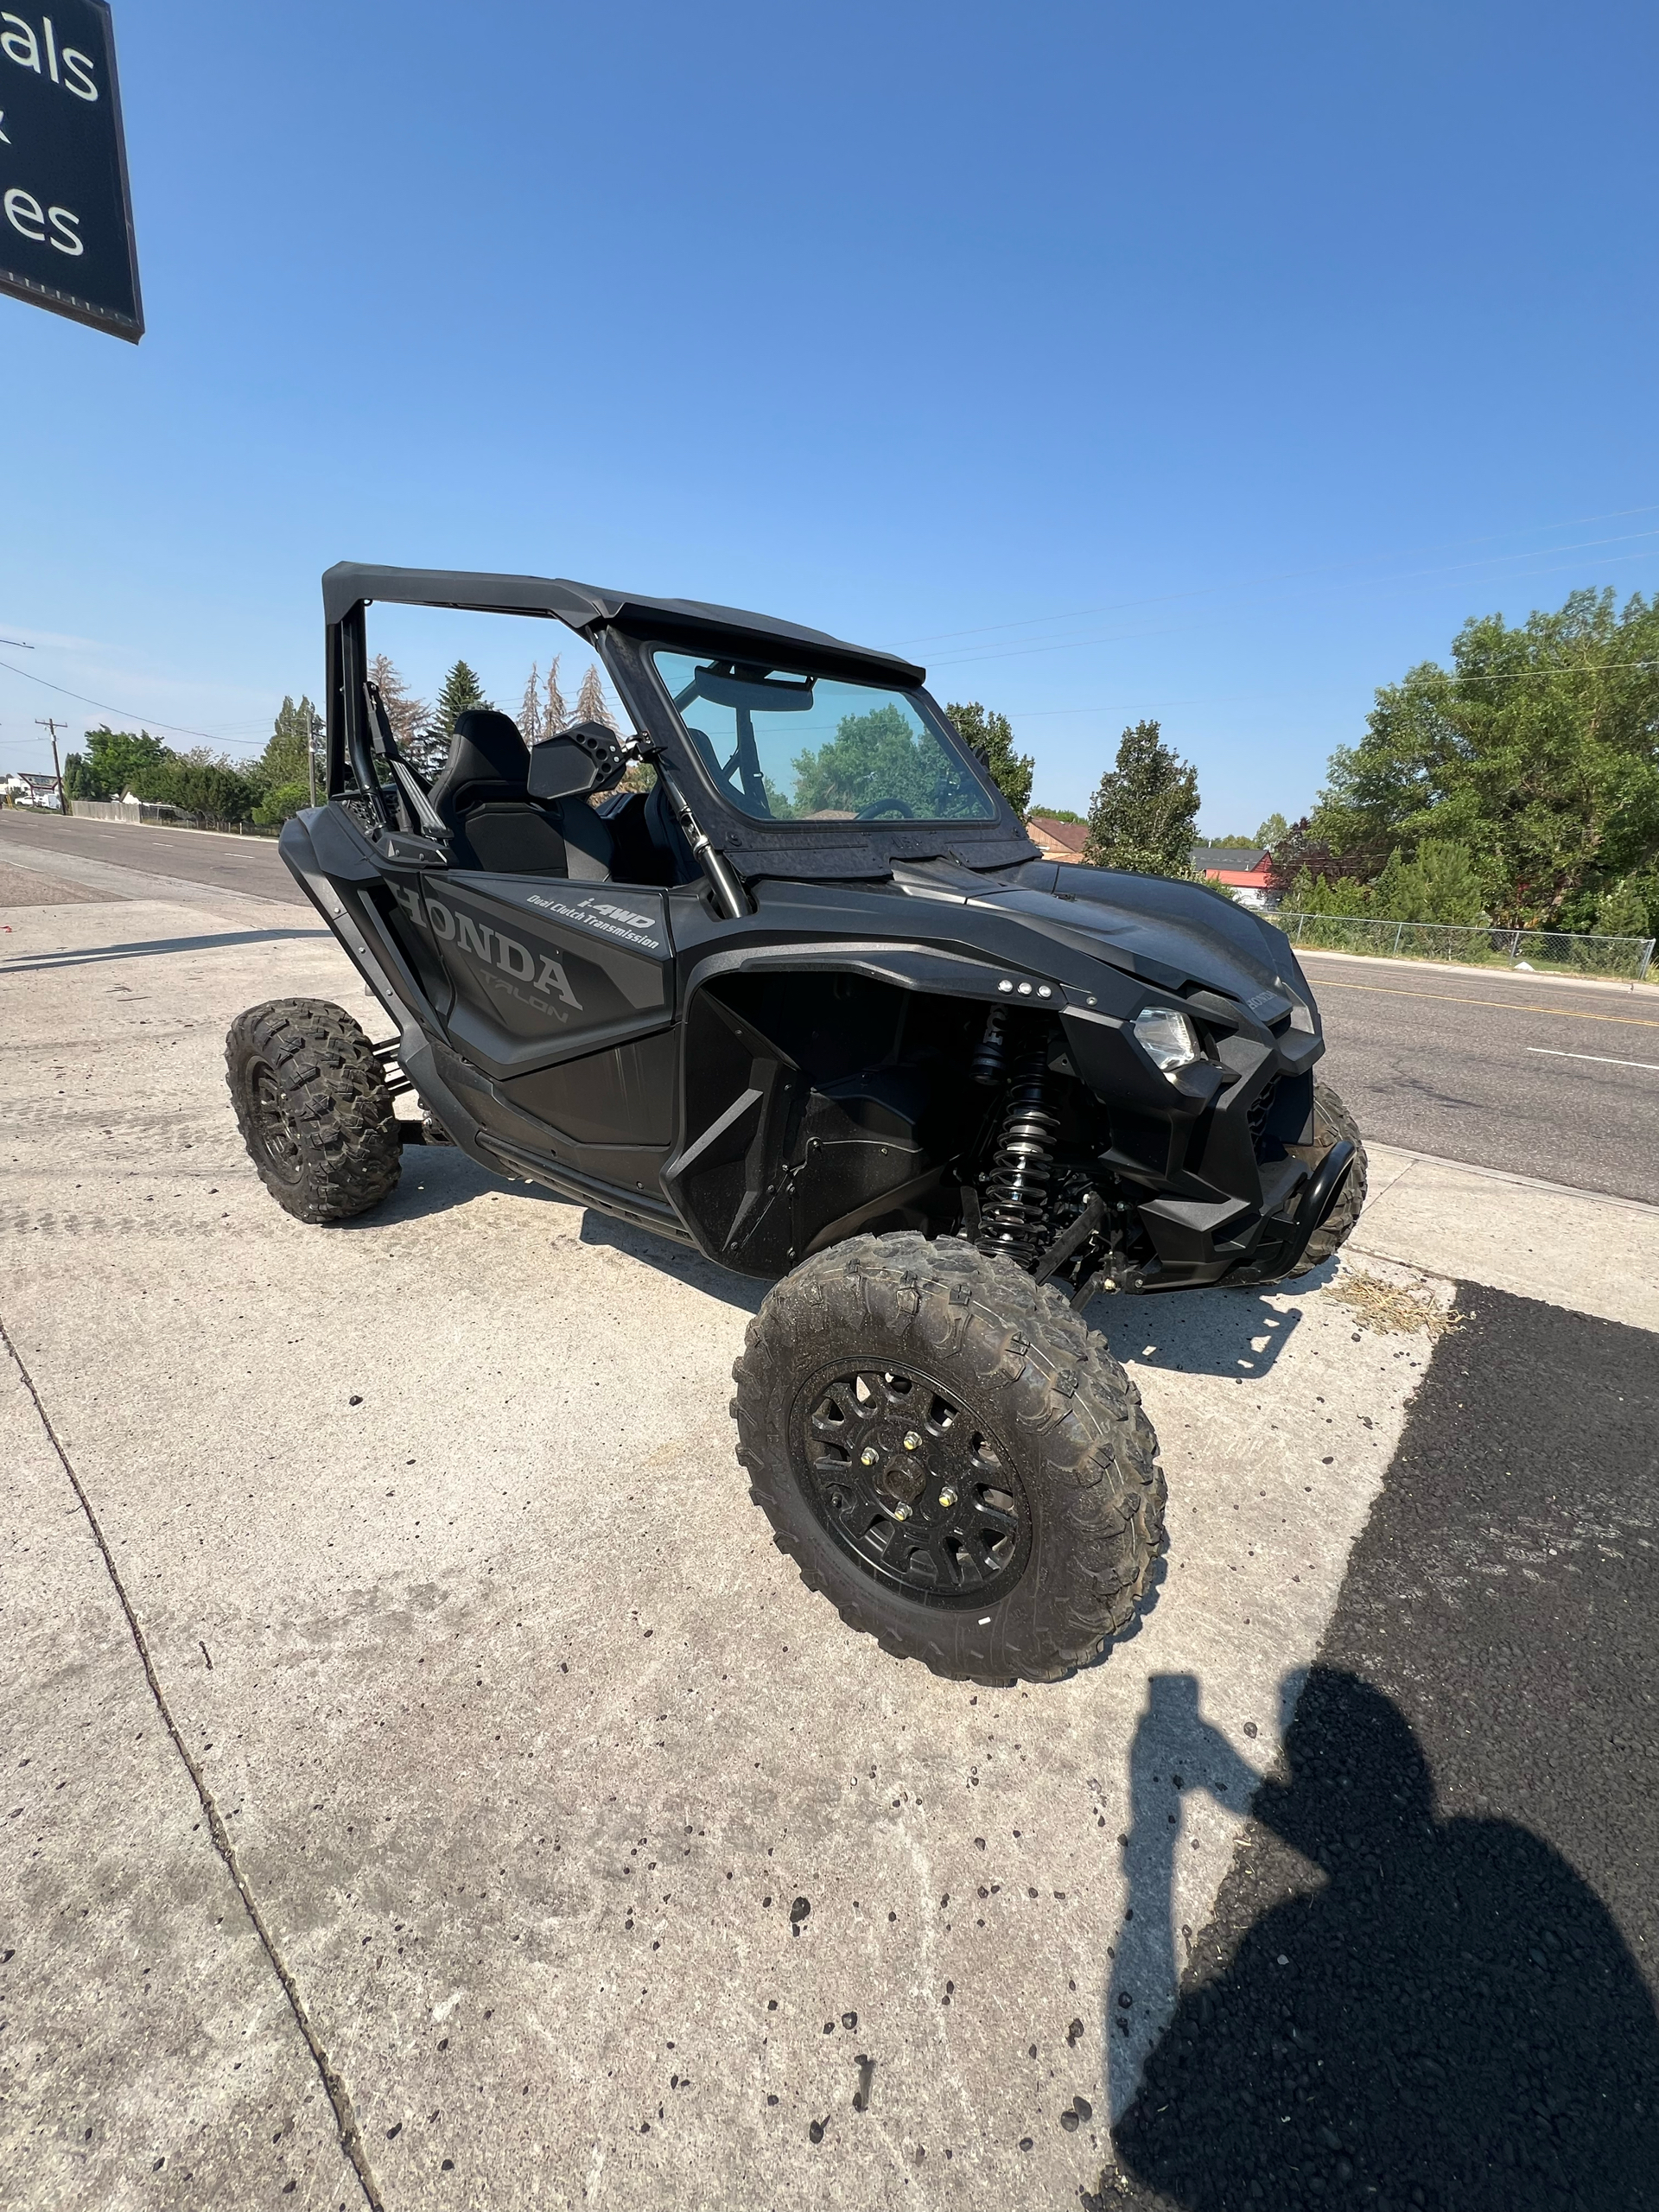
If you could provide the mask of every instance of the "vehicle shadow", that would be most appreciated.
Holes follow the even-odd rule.
[[[408,1146],[403,1152],[401,1179],[390,1195],[365,1214],[328,1225],[334,1233],[346,1234],[426,1219],[468,1203],[483,1195],[499,1197],[504,1204],[525,1204],[581,1212],[581,1208],[550,1190],[523,1181],[512,1181],[479,1163],[454,1146]]]
[[[486,1197],[498,1197],[504,1205],[556,1209],[577,1224],[577,1240],[586,1246],[613,1249],[749,1314],[757,1311],[769,1285],[721,1268],[695,1251],[527,1181],[508,1181],[454,1146],[406,1147],[400,1180],[388,1198],[367,1214],[331,1225],[336,1232],[346,1234],[425,1219]]]
[[[1170,2018],[1131,2085],[1121,2058],[1113,2081],[1116,2152],[1122,2176],[1184,2212],[1299,2205],[1529,2212],[1566,2206],[1613,2212],[1659,2202],[1659,2018],[1636,1961],[1600,1899],[1560,1855],[1524,1827],[1502,1819],[1437,1816],[1431,1771],[1412,1728],[1389,1697],[1353,1675],[1315,1666],[1300,1691],[1275,1770],[1256,1787],[1250,1814],[1269,1840],[1234,1865],[1217,1905],[1217,1936],[1202,1937]],[[1125,1848],[1136,1934],[1114,1964],[1106,2028],[1109,2047],[1133,2048],[1128,2015],[1168,2000],[1173,1980],[1171,1810],[1185,1787],[1221,1788],[1231,1803],[1251,1771],[1199,1714],[1193,1677],[1154,1677],[1131,1756],[1134,1826]],[[1241,1940],[1227,1931],[1259,1907]],[[1104,2178],[1098,2202],[1123,2201]]]
[[[649,1265],[681,1283],[701,1291],[749,1314],[757,1313],[771,1284],[719,1266],[698,1252],[618,1219],[589,1209],[583,1219],[579,1240],[586,1245],[609,1248]]]
[[[1083,1309],[1088,1325],[1103,1335],[1119,1360],[1174,1372],[1217,1375],[1255,1381],[1271,1371],[1301,1321],[1301,1301],[1334,1279],[1338,1265],[1333,1259],[1292,1283],[1243,1288],[1220,1287],[1160,1294],[1097,1296]]]

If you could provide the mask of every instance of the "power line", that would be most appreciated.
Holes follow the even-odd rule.
[[[1323,563],[1239,579],[1229,583],[1189,588],[1179,591],[943,633],[927,633],[893,641],[899,645],[927,644],[1035,626],[1046,622],[1084,619],[1101,614],[1242,589],[1309,576],[1337,573],[1375,561],[1412,556],[1417,554],[1493,543],[1526,531],[1587,526],[1605,520],[1621,519],[1659,511],[1658,504],[1555,522],[1518,526],[1516,530],[1471,538],[1440,542],[1394,555],[1367,554],[1344,562]],[[1540,556],[1570,548],[1542,547],[1534,550]],[[1525,553],[1491,557],[1513,560],[1529,558]]]
[[[1047,653],[1109,645],[1145,642],[1157,638],[1184,634],[1183,626],[1178,624],[1154,632],[1132,632],[1059,640],[1037,645],[1015,646],[932,663],[929,671],[965,667],[1011,658],[1028,658]],[[1631,560],[1649,560],[1659,556],[1659,548],[1649,547],[1638,553],[1607,556],[1599,565],[1611,565]],[[1585,565],[1574,563],[1530,571],[1525,582],[1556,574],[1572,573]],[[1404,589],[1372,587],[1373,599],[1377,601],[1411,594],[1409,582]],[[1448,574],[1452,571],[1428,571],[1425,575]],[[1538,557],[1550,549],[1541,549]]]
[[[190,735],[227,747],[251,747],[255,741],[248,738],[234,739],[183,725],[97,700],[52,683],[12,664],[0,661],[0,666],[29,681],[37,683],[63,696],[92,706],[104,712],[178,734]],[[254,748],[263,750],[263,742]]]

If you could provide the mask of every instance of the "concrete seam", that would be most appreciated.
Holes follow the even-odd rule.
[[[334,2110],[341,2150],[353,2169],[372,2212],[385,2212],[361,2139],[350,2095],[312,2024],[294,1975],[283,1959],[237,1859],[236,1852],[212,1792],[175,1719],[161,1684],[145,1637],[94,1509],[54,1427],[29,1370],[1,1319],[0,1341],[16,1369],[48,1438],[73,1489],[111,1582],[160,1718],[195,1788],[215,1847],[238,1892],[251,1925],[277,1979]]]

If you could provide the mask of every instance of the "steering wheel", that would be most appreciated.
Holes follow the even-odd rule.
[[[871,803],[855,813],[854,819],[860,822],[874,820],[885,814],[896,812],[906,820],[914,820],[913,810],[909,804],[899,798],[886,798]]]

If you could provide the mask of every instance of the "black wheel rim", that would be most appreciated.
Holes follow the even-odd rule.
[[[1026,1489],[1001,1440],[957,1391],[918,1369],[893,1369],[876,1360],[841,1363],[814,1376],[798,1398],[796,1426],[803,1487],[821,1523],[843,1550],[875,1580],[919,1602],[946,1606],[985,1605],[1005,1595],[1024,1572],[1031,1546],[1031,1513]]]
[[[264,1061],[254,1061],[249,1066],[248,1077],[254,1141],[267,1169],[285,1183],[297,1183],[303,1170],[303,1157],[275,1073]]]

